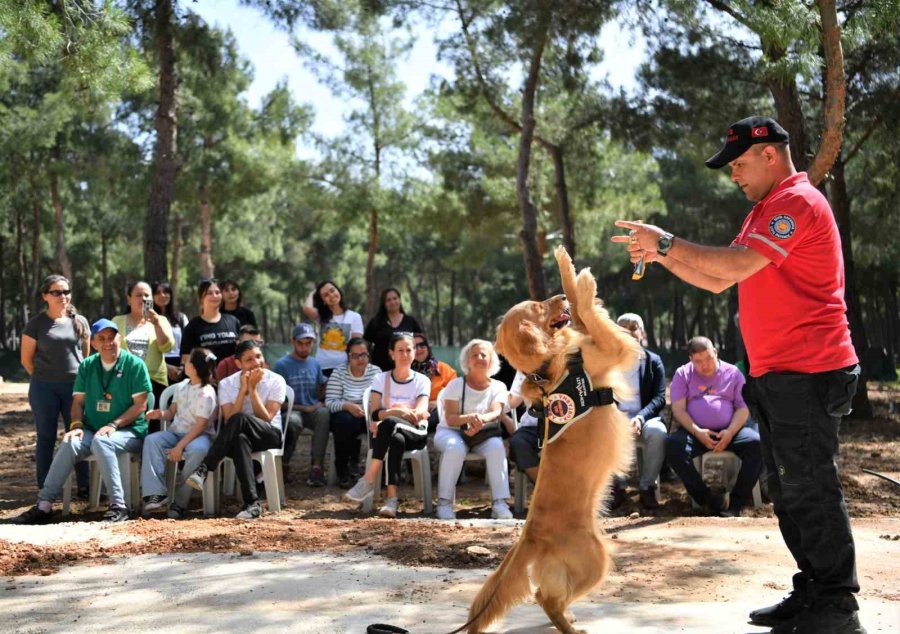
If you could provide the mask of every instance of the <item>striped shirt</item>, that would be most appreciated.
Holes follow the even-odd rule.
[[[340,412],[345,404],[349,402],[362,405],[363,392],[371,386],[373,379],[382,371],[379,367],[369,363],[362,377],[358,378],[352,375],[347,364],[340,366],[333,371],[327,383],[325,403],[330,412],[335,413]]]

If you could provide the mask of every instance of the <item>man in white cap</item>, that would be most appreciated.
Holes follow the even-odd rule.
[[[80,364],[74,385],[70,427],[52,462],[36,505],[14,520],[17,524],[45,524],[51,522],[53,501],[58,498],[74,465],[91,455],[95,458],[110,501],[103,521],[120,522],[129,518],[117,457],[121,452],[140,453],[147,430],[147,421],[144,416],[148,395],[152,389],[147,367],[139,357],[121,349],[121,336],[116,325],[109,319],[100,319],[91,326],[91,345],[98,354],[89,356]]]
[[[630,235],[613,237],[614,242],[626,243],[632,261],[657,262],[689,284],[718,293],[737,283],[742,332],[750,362],[750,378],[744,387],[744,400],[759,425],[768,486],[783,538],[800,571],[793,576],[793,592],[778,604],[750,612],[752,623],[773,626],[772,634],[864,634],[857,615],[858,584],[853,537],[837,469],[838,431],[842,416],[849,414],[860,371],[845,315],[843,259],[839,231],[826,198],[792,165],[787,132],[770,117],[752,116],[731,125],[722,150],[705,162],[709,168],[731,167],[731,179],[755,204],[730,247],[698,245],[651,225],[621,220],[615,225],[631,230]]]

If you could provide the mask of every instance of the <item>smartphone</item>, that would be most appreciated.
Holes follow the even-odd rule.
[[[149,312],[153,307],[153,299],[144,299],[142,309],[142,316],[145,317],[147,316]]]

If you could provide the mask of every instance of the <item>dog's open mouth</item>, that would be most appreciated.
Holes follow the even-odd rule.
[[[550,329],[557,330],[569,325],[571,320],[569,307],[567,307],[557,316],[550,320]]]

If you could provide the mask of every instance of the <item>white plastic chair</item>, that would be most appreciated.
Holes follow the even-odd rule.
[[[126,452],[117,455],[118,465],[123,488],[125,502],[130,510],[136,510],[140,504],[140,475],[141,451],[136,453]],[[99,508],[102,485],[101,475],[94,456],[91,454],[83,460],[89,464],[90,473],[89,480],[89,509],[95,509]],[[63,489],[63,499],[62,516],[70,515],[72,481],[74,469],[69,474]],[[145,412],[154,408],[155,398],[153,393],[149,391]]]
[[[291,386],[285,385],[285,399],[282,414],[281,447],[252,453],[251,457],[254,461],[259,462],[262,468],[267,502],[270,512],[280,512],[285,503],[285,488],[282,462],[287,431],[289,414],[293,408],[295,395]],[[234,490],[236,477],[233,462],[230,458],[226,457],[221,460],[218,470],[224,472],[223,483],[224,494],[228,494],[226,483]],[[220,496],[213,492],[215,502],[216,512],[220,511]],[[213,480],[213,488],[218,489],[214,486],[218,478],[218,472]],[[204,497],[207,489],[204,488]]]
[[[414,492],[417,497],[423,497],[423,511],[424,515],[431,515],[433,508],[431,470],[427,445],[421,449],[406,451],[403,455],[403,460],[411,460],[413,464]],[[372,495],[366,497],[362,504],[362,510],[367,513],[372,511],[376,499],[380,499],[383,466],[376,475],[375,484],[375,490]],[[370,402],[371,388],[367,388],[363,395],[363,404],[367,426],[371,419],[370,414]],[[371,433],[366,433],[367,443],[366,471],[368,471],[372,458]]]
[[[736,482],[741,464],[741,459],[734,453],[728,450],[717,453],[709,451],[693,459],[694,466],[702,477],[707,466],[714,461],[720,461],[724,462],[723,471],[726,475],[724,484],[729,493]],[[763,506],[759,481],[757,480],[752,491],[752,496],[754,508],[760,508]],[[699,508],[699,505],[691,497],[692,508]]]

